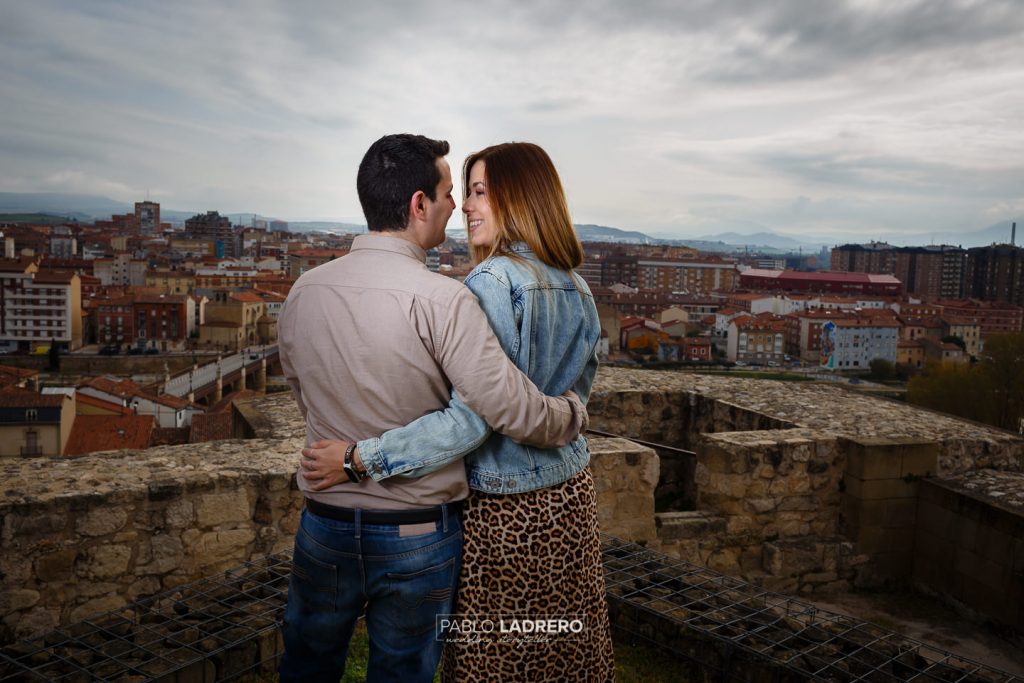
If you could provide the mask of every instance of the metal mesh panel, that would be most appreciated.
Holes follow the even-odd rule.
[[[605,536],[602,545],[610,612],[616,636],[642,640],[683,656],[726,680],[749,679],[751,669],[773,669],[789,679],[824,681],[903,681],[1024,682],[1021,678],[841,614],[828,612],[787,596],[770,593],[739,580],[690,563],[662,555],[641,546]]]
[[[290,558],[281,554],[243,565],[218,575],[133,603],[129,606],[54,631],[39,638],[9,646],[0,653],[0,682],[31,681],[85,682],[90,681],[226,681],[252,671],[272,672],[282,651],[278,629],[286,600]]]
[[[689,660],[714,677],[724,680],[805,680],[842,682],[933,681],[1024,683],[1024,679],[844,615],[828,612],[787,596],[765,592],[750,584],[606,535],[602,544],[609,608],[616,637],[644,641]],[[90,682],[97,681],[211,682],[229,680],[251,673],[273,674],[282,649],[278,627],[286,604],[289,555],[275,555],[137,602],[131,605],[5,648],[0,654],[0,683],[28,681]]]

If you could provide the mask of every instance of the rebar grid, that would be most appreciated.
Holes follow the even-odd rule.
[[[860,681],[946,681],[998,683],[1024,683],[1024,679],[850,617],[826,611],[790,597],[768,592],[740,580],[606,535],[601,541],[609,605],[616,634],[645,641],[690,660],[726,680],[749,678],[740,668],[775,669],[790,678],[841,683]],[[278,627],[286,602],[290,557],[282,553],[136,602],[128,606],[0,650],[0,683],[28,681],[90,682],[95,681],[224,681],[252,672],[271,673],[282,650]],[[615,614],[644,614],[657,620],[657,629],[648,622],[625,625]]]
[[[769,664],[811,681],[901,681],[1024,682],[1022,678],[850,617],[829,612],[787,596],[767,592],[745,582],[681,560],[674,559],[617,538],[603,536],[602,547],[607,592],[615,630],[685,656],[705,668],[716,670],[725,680],[742,675],[729,673],[738,659]],[[690,646],[672,647],[672,635],[706,642],[710,647]],[[656,615],[658,625],[636,618],[636,614]]]
[[[259,668],[271,671],[282,650],[277,629],[286,601],[290,561],[289,555],[274,555],[257,562],[248,562],[220,574],[143,599],[124,607],[0,650],[0,683],[20,681],[56,681],[60,682],[174,680],[226,681]]]

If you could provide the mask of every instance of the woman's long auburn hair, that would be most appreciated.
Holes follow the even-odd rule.
[[[515,242],[525,242],[542,263],[568,271],[578,267],[583,262],[583,248],[573,226],[560,178],[550,158],[542,148],[533,143],[511,142],[488,147],[467,157],[463,166],[463,198],[468,198],[470,192],[469,181],[470,170],[476,162],[483,161],[488,202],[497,224],[497,239],[488,247],[470,247],[473,260],[478,263],[496,254],[510,255],[510,245]]]

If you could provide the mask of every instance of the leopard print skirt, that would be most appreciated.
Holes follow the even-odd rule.
[[[590,683],[614,680],[613,652],[600,549],[595,488],[589,467],[562,484],[513,496],[471,492],[464,509],[464,551],[454,614],[470,623],[491,628],[487,633],[449,635],[442,657],[442,680],[447,682],[486,681],[577,681]],[[540,620],[563,619],[576,623],[553,634],[523,633]]]

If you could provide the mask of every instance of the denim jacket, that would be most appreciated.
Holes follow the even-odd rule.
[[[584,403],[588,401],[597,367],[596,350],[601,327],[591,291],[579,275],[542,264],[525,244],[517,243],[510,249],[518,258],[497,255],[479,264],[464,281],[467,287],[476,295],[505,353],[546,395],[559,395],[572,388]],[[469,487],[491,493],[519,493],[562,483],[581,471],[589,463],[589,452],[582,434],[562,448],[540,449],[521,445],[493,431],[453,393],[448,408],[425,415],[406,426],[388,431],[379,437],[358,442],[360,456],[375,480],[396,476],[422,476],[465,455]]]

